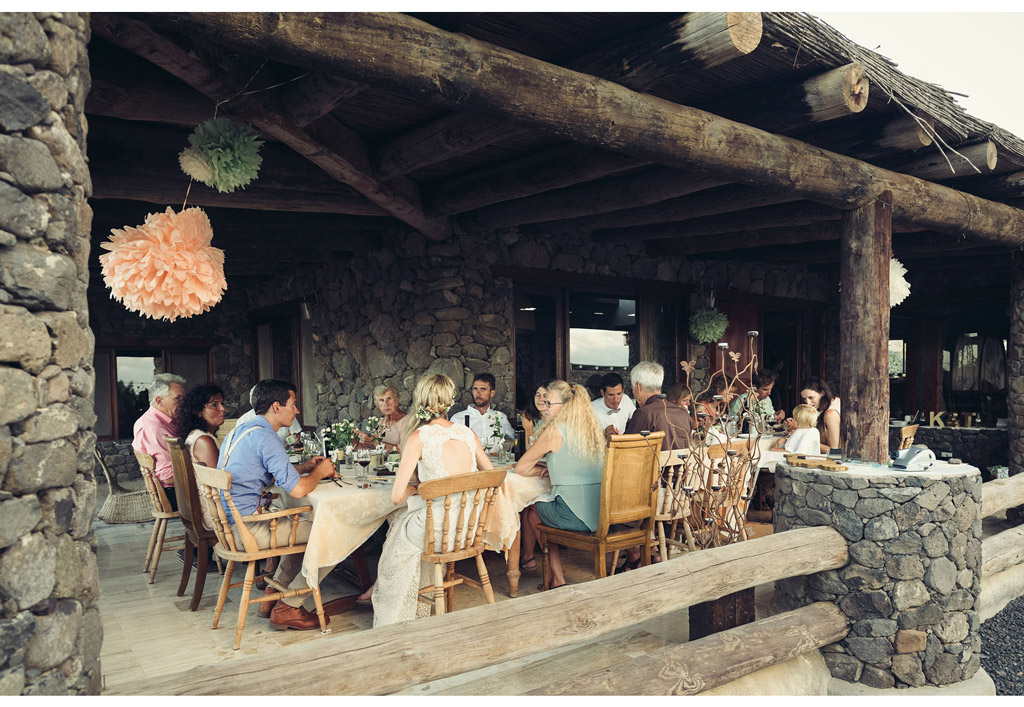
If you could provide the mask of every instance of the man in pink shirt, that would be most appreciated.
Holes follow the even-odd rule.
[[[133,429],[134,437],[132,445],[134,450],[151,455],[155,458],[155,474],[164,488],[168,499],[176,511],[177,506],[173,478],[173,470],[167,446],[163,441],[163,436],[175,436],[173,419],[184,394],[184,378],[171,374],[157,374],[148,388],[151,406],[135,423]]]

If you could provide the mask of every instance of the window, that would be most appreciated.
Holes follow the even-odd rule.
[[[569,293],[569,357],[572,381],[588,387],[594,396],[599,389],[598,380],[607,372],[618,372],[626,379],[629,368],[640,360],[637,336],[637,313],[636,300],[612,296],[577,293]]]
[[[888,343],[888,371],[890,378],[901,377],[905,377],[906,373],[906,349],[904,340],[900,339],[890,339]]]
[[[313,349],[312,322],[304,317],[299,302],[288,302],[256,310],[251,313],[253,323],[254,359],[255,381],[271,378],[288,381],[296,385],[301,425],[314,428],[317,424],[316,388],[312,363]]]
[[[134,422],[148,409],[150,403],[147,387],[156,373],[171,372],[186,379],[185,389],[211,380],[210,342],[195,340],[174,343],[194,345],[147,345],[173,342],[119,339],[97,342],[93,363],[95,374],[95,409],[97,420],[94,431],[100,439],[132,439]]]

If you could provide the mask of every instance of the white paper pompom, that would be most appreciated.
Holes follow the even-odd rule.
[[[890,307],[898,305],[908,297],[910,293],[910,285],[904,276],[907,271],[905,267],[895,258],[891,258],[889,262],[889,289]]]

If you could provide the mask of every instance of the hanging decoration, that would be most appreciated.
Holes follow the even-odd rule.
[[[250,125],[236,123],[226,118],[212,118],[199,125],[189,137],[190,146],[179,154],[179,163],[183,171],[192,178],[223,193],[232,192],[247,185],[257,177],[262,160],[259,150],[263,142],[255,138]]]
[[[105,285],[111,290],[111,296],[130,310],[155,319],[175,320],[206,312],[220,301],[227,287],[224,272],[224,251],[210,245],[213,234],[208,215],[196,206],[176,213],[169,206],[165,212],[149,214],[141,226],[112,229],[112,236],[100,246],[110,252],[99,256]]]
[[[689,322],[689,330],[691,337],[700,343],[709,343],[717,341],[724,335],[728,325],[728,317],[713,307],[708,307],[697,310],[691,314]]]
[[[910,292],[910,285],[904,276],[908,271],[899,260],[895,258],[891,258],[889,262],[889,291],[890,307],[897,306],[909,296]]]

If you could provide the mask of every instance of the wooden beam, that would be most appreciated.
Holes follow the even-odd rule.
[[[1024,562],[1024,527],[1016,527],[999,533],[984,540],[982,544],[982,560],[981,575],[983,579],[1015,566]]]
[[[212,117],[215,103],[196,91],[175,81],[160,82],[133,82],[129,76],[111,79],[97,74],[93,79],[85,104],[85,112],[90,117],[94,115],[121,118],[126,120],[171,123],[194,126]]]
[[[986,518],[1003,512],[1010,508],[1024,505],[1024,474],[1017,474],[1006,479],[998,479],[984,483],[982,487],[982,517]]]
[[[328,116],[321,117],[303,129],[286,118],[270,98],[240,95],[239,88],[221,72],[198,62],[186,49],[142,23],[122,16],[97,13],[92,15],[92,30],[107,40],[148,59],[213,100],[232,99],[220,109],[249,121],[260,131],[288,145],[336,179],[350,185],[373,202],[433,240],[443,240],[451,236],[450,222],[429,218],[422,212],[417,187],[407,180],[397,180],[385,184],[372,176],[365,144],[355,133]]]
[[[177,674],[136,680],[108,689],[105,694],[166,694],[225,695],[322,694],[355,695],[389,694],[420,683],[474,670],[508,660],[585,641],[720,596],[782,578],[805,575],[844,566],[848,560],[847,542],[836,530],[826,527],[797,529],[719,548],[686,554],[677,559],[560,590],[521,597],[510,603],[486,604],[435,617],[360,632],[329,635],[272,652],[196,668]],[[285,663],[303,668],[289,671],[288,680],[281,680],[281,667]],[[380,665],[401,665],[401,670],[380,670]]]
[[[720,253],[758,248],[773,247],[822,241],[838,241],[841,229],[837,220],[831,222],[817,223],[801,228],[796,228],[789,226],[730,233],[724,233],[713,238],[697,238],[691,237],[674,241],[650,241],[647,246],[652,254],[665,255],[683,255],[688,256],[706,253]]]
[[[957,187],[962,187],[979,196],[992,199],[1014,199],[1024,196],[1024,170],[1005,174],[993,175],[986,177],[977,176],[957,182]]]
[[[549,222],[552,227],[567,226],[571,229],[574,224],[551,220],[581,216],[608,211],[607,215],[613,222],[620,209],[628,209],[632,218],[642,218],[645,213],[649,219],[659,221],[675,220],[697,197],[687,199],[683,196],[722,185],[723,180],[670,168],[658,168],[641,175],[606,180],[596,184],[585,184],[496,204],[461,215],[456,220],[458,228],[467,232],[491,230],[505,226]]]
[[[783,227],[791,228],[829,221],[839,221],[842,211],[810,202],[800,202],[792,204],[786,203],[690,219],[679,222],[663,223],[634,227],[631,236],[622,229],[595,231],[593,237],[596,242],[636,242],[663,239],[688,238]]]
[[[943,148],[944,156],[936,149],[929,154],[904,163],[890,166],[894,170],[926,180],[940,180],[966,176],[991,174],[997,165],[998,157],[995,142],[986,141],[972,145],[955,147],[957,155],[947,148]]]
[[[889,386],[888,368],[889,302],[889,263],[891,248],[892,195],[884,192],[876,202],[843,213],[840,246],[840,277],[843,284],[840,295],[840,398],[843,404],[840,432],[843,457],[886,464],[888,460]]]
[[[679,645],[673,645],[613,666],[574,676],[562,676],[526,693],[532,695],[694,695],[841,640],[849,633],[850,619],[832,602],[817,602],[812,604]]]
[[[338,75],[318,72],[312,72],[306,76],[280,88],[280,103],[285,109],[286,116],[298,126],[305,126],[328,113],[342,101],[351,99],[364,89],[364,85]]]
[[[575,144],[567,144],[446,180],[425,188],[425,199],[429,213],[449,215],[512,199],[531,195],[596,179],[644,165],[644,161],[622,154]]]
[[[819,126],[812,130],[806,130],[795,134],[798,139],[830,151],[874,162],[880,158],[892,158],[893,153],[919,150],[932,144],[932,135],[934,131],[934,119],[926,115],[905,115],[895,119],[885,118],[881,120],[871,121],[862,116],[855,127],[848,123]]]
[[[771,87],[751,92],[742,92],[731,97],[710,102],[702,108],[715,115],[739,121],[772,132],[794,129],[859,113],[868,105],[869,81],[862,66],[855,62],[808,78],[801,82],[784,88]]]
[[[298,64],[343,74],[364,81],[378,81],[440,103],[503,117],[580,142],[672,166],[703,169],[729,180],[779,190],[790,190],[807,199],[840,208],[849,208],[872,201],[885,189],[894,193],[894,217],[943,232],[964,233],[1017,246],[1024,240],[1024,211],[874,166],[632,90],[483,42],[445,32],[404,15],[372,13],[338,13],[326,24],[307,14],[245,13],[149,13],[146,20],[204,33],[227,45],[264,53],[269,52]]]
[[[687,13],[662,25],[630,35],[614,44],[568,62],[568,67],[576,71],[600,76],[638,90],[645,90],[678,72],[696,71],[718,65],[753,51],[761,39],[761,13],[716,13]],[[502,117],[456,113],[421,126],[382,146],[375,156],[374,170],[383,179],[404,174],[522,133],[524,129]]]

